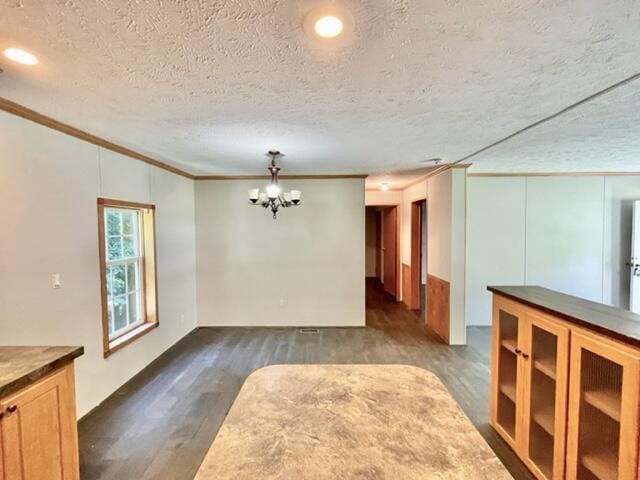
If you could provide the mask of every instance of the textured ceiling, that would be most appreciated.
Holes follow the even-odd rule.
[[[17,44],[34,52],[42,59],[39,67],[22,67],[1,59],[0,96],[193,173],[226,174],[262,174],[267,163],[263,153],[274,146],[284,152],[283,173],[380,173],[417,168],[423,158],[442,157],[452,162],[618,81],[640,71],[638,40],[640,2],[629,0],[487,0],[474,2],[447,0],[357,0],[341,2],[353,17],[353,27],[343,41],[331,46],[309,39],[302,30],[305,14],[326,2],[311,0],[140,1],[0,0],[0,47]]]
[[[468,173],[489,172],[569,172],[573,171],[592,172],[640,171],[640,79],[629,83],[526,132],[519,135],[473,158],[473,164]]]
[[[380,189],[382,184],[387,183],[390,189],[402,189],[426,177],[427,174],[439,168],[435,166],[425,168],[406,170],[381,174],[373,174],[368,176],[365,180],[365,189]]]

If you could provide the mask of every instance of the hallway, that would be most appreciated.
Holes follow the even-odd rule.
[[[295,328],[198,328],[188,335],[81,420],[79,427],[82,480],[189,479],[194,475],[247,375],[264,365],[306,363],[388,363],[416,365],[436,373],[516,479],[532,478],[513,453],[488,425],[489,351],[490,330],[486,328],[469,328],[467,347],[450,347],[441,343],[424,325],[418,313],[409,311],[401,304],[394,302],[378,283],[367,281],[367,328],[325,328],[309,334]]]

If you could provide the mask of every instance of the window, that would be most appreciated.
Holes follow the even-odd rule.
[[[134,340],[158,325],[155,268],[155,227],[154,223],[155,207],[150,205],[104,199],[98,199],[100,263],[102,295],[103,344],[105,357]]]

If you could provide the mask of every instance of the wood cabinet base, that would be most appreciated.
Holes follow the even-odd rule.
[[[74,367],[70,363],[12,395],[0,400],[0,410],[3,414],[0,420],[0,480],[79,480],[78,447],[76,417]]]
[[[536,477],[542,480],[582,479],[597,480],[638,480],[638,445],[640,402],[640,350],[568,322],[537,309],[494,294],[492,341],[491,424],[520,457]]]

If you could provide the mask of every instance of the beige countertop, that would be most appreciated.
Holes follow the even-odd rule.
[[[50,346],[0,346],[0,399],[20,389],[41,378],[57,368],[70,362],[84,353],[83,347]]]
[[[512,478],[437,377],[428,371],[415,367],[396,365],[286,365],[260,368],[246,380],[196,476],[196,480],[288,479],[327,479],[410,480],[414,479],[499,480]]]

